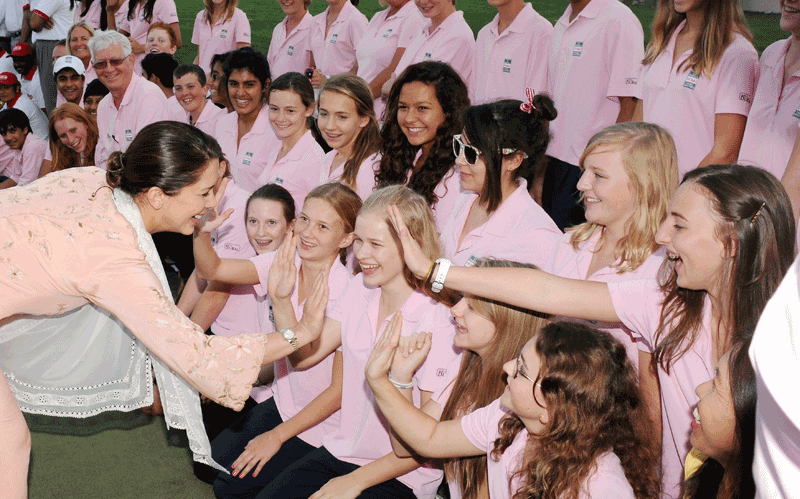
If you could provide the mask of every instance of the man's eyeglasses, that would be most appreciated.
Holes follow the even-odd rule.
[[[102,70],[106,68],[110,64],[114,67],[119,67],[131,54],[122,58],[99,61],[93,62],[93,67],[97,70]]]

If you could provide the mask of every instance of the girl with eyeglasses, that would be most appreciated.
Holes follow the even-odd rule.
[[[540,206],[535,203],[528,192],[528,186],[521,173],[542,159],[549,141],[548,123],[556,117],[557,113],[549,96],[531,94],[531,101],[525,104],[517,100],[504,100],[468,108],[464,115],[464,130],[453,137],[453,152],[456,157],[455,163],[460,173],[460,184],[463,192],[458,196],[441,233],[444,254],[458,265],[473,265],[478,258],[490,256],[544,266],[562,233]]]
[[[556,499],[567,497],[589,498],[654,499],[659,496],[658,460],[640,416],[642,409],[635,373],[622,345],[612,338],[582,324],[559,322],[545,326],[524,345],[517,358],[505,362],[506,386],[501,396],[486,406],[451,420],[439,421],[415,409],[391,382],[389,371],[398,355],[423,360],[430,348],[429,334],[420,348],[419,342],[410,349],[401,341],[399,328],[387,329],[373,350],[366,368],[366,376],[377,404],[392,429],[403,442],[421,456],[432,458],[449,458],[465,456],[485,456],[488,496],[493,499],[529,498]]]

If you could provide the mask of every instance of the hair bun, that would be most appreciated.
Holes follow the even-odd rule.
[[[555,119],[558,114],[553,101],[547,94],[536,94],[533,99],[533,105],[538,113],[539,117],[547,121],[551,121]]]
[[[123,179],[124,168],[123,159],[123,155],[120,151],[111,152],[107,165],[107,170],[106,179],[109,186],[113,188],[117,188],[121,186]]]

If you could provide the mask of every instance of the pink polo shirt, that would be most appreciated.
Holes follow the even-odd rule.
[[[757,166],[767,170],[780,179],[785,171],[797,133],[797,128],[800,121],[800,70],[789,76],[785,86],[783,85],[785,56],[790,45],[790,38],[773,43],[762,54],[759,65],[759,76],[739,154],[738,163]]]
[[[232,208],[235,212],[217,229],[212,234],[212,242],[220,258],[235,258],[242,259],[254,257],[256,253],[249,241],[245,225],[245,208],[249,193],[238,187],[233,179],[229,179],[225,192],[220,202],[218,209],[220,213]],[[230,294],[225,306],[210,327],[214,334],[229,337],[238,334],[254,334],[259,332],[257,304],[255,291],[252,285],[235,285],[231,287]]]
[[[368,26],[368,21],[365,15],[348,1],[345,2],[337,18],[326,31],[327,15],[329,8],[313,17],[309,42],[316,66],[324,75],[330,76],[351,71],[356,62],[356,48]]]
[[[597,230],[589,239],[579,244],[579,248],[575,250],[570,242],[571,232],[563,234],[548,263],[541,268],[548,272],[565,278],[602,282],[611,282],[646,279],[654,281],[665,258],[665,249],[660,248],[644,261],[636,270],[620,274],[616,267],[605,267],[590,275],[588,273],[592,258],[600,239],[601,231]],[[622,323],[602,323],[594,321],[586,321],[589,326],[605,331],[625,345],[628,355],[634,366],[638,368],[639,334],[633,332]],[[563,320],[578,321],[577,319],[561,317],[553,320]]]
[[[196,15],[191,42],[198,46],[198,65],[210,74],[211,68],[211,60],[214,55],[228,52],[236,49],[238,43],[251,43],[251,30],[249,21],[246,14],[237,7],[230,19],[217,21],[213,27],[206,21],[206,9],[202,10]]]
[[[295,370],[285,357],[274,362],[275,380],[272,385],[273,397],[282,419],[286,421],[298,413],[331,385],[333,362],[333,353],[326,358],[314,366],[303,370]],[[334,433],[339,429],[341,412],[337,411],[313,427],[296,436],[313,447],[321,447],[325,435]],[[337,258],[330,270],[328,283],[330,291],[328,309],[331,309],[340,298],[352,279],[352,275]],[[276,252],[269,252],[251,258],[258,271],[260,283],[255,290],[260,294],[266,295],[267,291],[269,271]],[[303,316],[303,303],[299,302],[298,289],[296,285],[290,298],[296,317]],[[267,295],[264,305],[268,311],[270,321],[262,332],[267,333],[275,330],[271,301]],[[300,257],[295,255],[295,264],[299,270],[302,263]]]
[[[95,29],[100,29],[101,4],[100,0],[94,0],[90,6],[85,16],[81,17],[81,13],[84,8],[84,2],[77,1],[73,13],[73,24],[74,24],[82,20]]]
[[[702,325],[690,350],[672,363],[669,375],[659,366],[658,373],[661,391],[663,444],[662,451],[662,491],[665,497],[678,498],[680,485],[683,479],[683,464],[691,447],[689,440],[691,431],[692,411],[698,400],[695,390],[698,385],[714,377],[715,362],[712,357],[711,310],[710,301],[706,299]],[[627,328],[639,337],[637,344],[642,351],[652,352],[656,349],[655,334],[659,325],[661,306],[664,296],[659,287],[656,279],[642,279],[636,280],[607,282],[616,313]]]
[[[280,142],[268,152],[265,165],[258,178],[257,185],[261,186],[270,183],[278,184],[288,190],[292,196],[298,209],[302,207],[306,197],[311,190],[327,181],[327,173],[321,165],[325,154],[309,130],[301,138],[289,152],[289,153],[278,161],[277,157],[280,152]]]
[[[95,154],[95,162],[98,167],[106,170],[107,161],[112,151],[125,151],[136,135],[141,129],[150,124],[167,118],[167,99],[161,90],[153,83],[134,73],[132,79],[126,90],[119,108],[115,107],[112,94],[106,95],[99,104],[98,109],[97,121],[100,132]]]
[[[525,89],[530,88],[536,93],[545,91],[547,75],[547,49],[553,29],[552,24],[534,10],[530,3],[525,3],[523,8],[514,20],[502,33],[498,32],[499,14],[478,33],[476,43],[476,80],[473,88],[474,104],[481,104],[503,98],[510,98],[527,101]]]
[[[129,32],[130,36],[143,46],[145,45],[148,31],[151,24],[157,22],[162,22],[168,25],[175,23],[179,23],[176,6],[174,0],[156,0],[153,7],[152,16],[150,21],[145,21],[143,9],[145,2],[141,1],[137,6],[133,14],[132,19],[127,19],[128,11],[126,2],[120,10],[125,12],[121,22],[118,19],[117,30]],[[135,74],[141,74],[141,61],[146,54],[144,53],[135,54],[135,63],[134,70]]]
[[[310,30],[313,23],[313,17],[307,12],[299,23],[287,36],[286,29],[286,19],[276,25],[273,30],[267,57],[273,79],[288,72],[297,72],[303,74],[311,65]]]
[[[693,70],[684,69],[679,72],[678,68],[692,54],[692,48],[679,56],[674,66],[672,65],[677,35],[685,25],[685,21],[677,27],[665,51],[650,65],[643,68],[642,78],[643,120],[660,125],[671,133],[677,146],[680,177],[697,166],[712,149],[714,142],[714,123],[716,114],[737,114],[748,116],[758,76],[758,56],[752,44],[738,33],[723,53],[711,77],[696,75]]]
[[[431,30],[431,21],[427,19],[423,27],[409,43],[394,73],[399,76],[408,66],[420,62],[433,60],[448,63],[459,75],[470,90],[474,83],[474,68],[476,56],[476,46],[473,32],[464,19],[463,11],[456,11],[445,19],[436,29]]]
[[[205,133],[214,136],[217,123],[220,119],[224,118],[228,113],[226,109],[217,107],[212,101],[206,100],[205,104],[197,120],[193,125]],[[178,107],[170,107],[170,119],[175,121],[190,124],[190,116],[178,102]]]
[[[356,178],[356,186],[355,191],[363,201],[372,193],[376,186],[375,175],[379,168],[381,159],[381,153],[376,153],[369,157],[360,165]],[[344,162],[331,173],[331,166],[337,152],[335,149],[324,155],[322,168],[328,175],[327,182],[339,182],[344,170]]]
[[[461,418],[461,427],[467,439],[476,447],[487,453],[487,468],[489,496],[493,499],[510,499],[520,486],[520,481],[513,476],[521,467],[526,445],[530,437],[528,432],[525,428],[517,434],[512,443],[503,453],[497,461],[491,457],[495,441],[499,437],[498,424],[510,411],[497,400],[488,405]],[[579,494],[579,499],[634,499],[635,494],[626,477],[619,459],[613,451],[609,450],[598,457],[595,463],[595,467],[587,478]]]
[[[91,61],[90,61],[88,66],[85,70],[85,85],[87,85],[92,81],[98,78],[96,72]]]
[[[356,57],[358,65],[357,76],[370,83],[383,71],[389,66],[394,57],[397,50],[401,48],[405,49],[407,45],[416,34],[424,28],[426,21],[413,1],[409,1],[390,17],[388,14],[390,9],[385,9],[376,13],[371,20],[360,42],[356,48]],[[385,107],[383,100],[379,97],[374,100],[375,113],[380,121]]]
[[[520,179],[518,188],[491,214],[487,222],[468,233],[459,244],[469,213],[474,203],[478,202],[478,195],[468,190],[458,196],[440,237],[444,255],[459,266],[473,266],[478,258],[489,257],[533,264],[544,267],[563,234],[548,215],[530,196],[527,189],[527,181]]]
[[[13,155],[13,158],[0,173],[1,174],[13,180],[20,186],[24,186],[37,179],[39,174],[43,159],[48,148],[48,142],[40,138],[33,133],[29,133],[26,137],[22,148],[19,154]]]
[[[230,164],[231,174],[241,188],[251,193],[264,184],[257,181],[259,177],[268,165],[268,158],[273,151],[280,148],[280,143],[269,123],[268,114],[268,107],[264,106],[260,112],[251,130],[241,138],[237,147],[238,127],[238,114],[234,112],[223,115],[217,120],[213,135],[219,142],[223,152]]]
[[[552,137],[546,154],[576,166],[590,138],[600,130],[615,123],[620,110],[619,97],[641,97],[638,83],[643,55],[643,32],[641,24],[629,8],[617,0],[593,0],[570,22],[572,8],[570,4],[555,25],[549,45],[547,87],[558,111],[558,118],[550,124]]]
[[[340,428],[324,437],[323,444],[332,455],[343,461],[362,466],[393,452],[387,426],[378,412],[373,395],[365,379],[364,370],[371,351],[391,319],[391,315],[379,323],[377,319],[381,289],[364,286],[362,274],[354,277],[336,304],[328,309],[326,316],[341,323],[344,385],[350,388],[342,401]],[[419,400],[419,391],[435,392],[446,378],[448,368],[459,354],[453,348],[454,327],[450,320],[449,308],[415,290],[400,309],[403,319],[402,336],[424,331],[433,333],[432,348],[425,361],[414,376],[414,400]],[[418,498],[433,499],[442,475],[441,470],[423,467],[398,477],[399,481],[411,488]]]

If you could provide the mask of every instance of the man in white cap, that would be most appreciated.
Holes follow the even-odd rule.
[[[30,128],[33,133],[43,139],[47,140],[48,136],[48,123],[44,113],[33,100],[26,95],[22,93],[20,83],[16,76],[10,72],[2,72],[0,75],[0,100],[4,103],[0,110],[8,108],[14,108],[22,110],[28,117],[30,124]]]
[[[74,56],[68,55],[58,58],[55,63],[53,71],[58,93],[56,101],[56,107],[67,102],[83,107],[83,95],[85,80],[85,68],[81,60]]]

